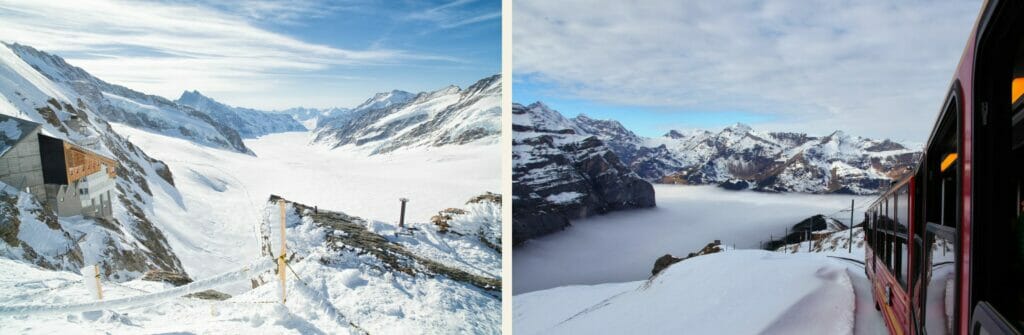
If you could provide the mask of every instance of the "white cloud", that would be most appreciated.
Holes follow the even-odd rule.
[[[268,1],[244,2],[228,11],[196,4],[141,2],[124,2],[111,0],[55,1],[0,1],[0,40],[27,44],[41,50],[69,56],[68,61],[105,80],[145,92],[175,98],[183,90],[196,88],[227,95],[269,89],[302,74],[316,76],[318,71],[338,66],[388,65],[416,60],[459,61],[455,59],[390,49],[374,49],[352,50],[305,42],[292,37],[262,29],[250,23],[254,19],[289,21],[303,16],[314,17],[339,8],[327,7],[304,1],[294,2],[282,7],[281,3]]]
[[[515,17],[513,37],[514,74],[555,87],[553,94],[607,103],[681,110],[736,110],[772,114],[784,123],[765,126],[823,132],[839,127],[860,134],[922,140],[930,129],[980,6],[976,1],[921,2],[917,1],[647,1],[643,2],[570,0],[564,1],[516,0],[513,7]]]
[[[474,0],[455,0],[420,12],[412,13],[406,16],[406,19],[432,22],[437,25],[438,29],[449,29],[490,20],[497,19],[501,17],[500,11],[482,13],[478,11],[470,10],[463,8],[476,1]]]

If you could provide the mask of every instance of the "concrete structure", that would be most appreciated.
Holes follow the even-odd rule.
[[[45,194],[39,145],[39,132],[42,126],[36,123],[3,115],[0,115],[0,181],[10,186],[33,194],[36,198],[41,200],[45,198]]]
[[[91,217],[112,219],[112,197],[115,186],[117,161],[62,140],[39,133],[41,129],[40,124],[0,114],[0,182],[30,193],[51,210],[61,217],[80,215]]]

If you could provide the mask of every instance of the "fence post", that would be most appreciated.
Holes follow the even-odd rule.
[[[807,240],[808,244],[808,248],[807,250],[810,254],[811,250],[811,231],[809,227],[808,229],[805,236]]]
[[[92,265],[88,265],[82,268],[83,281],[88,291],[90,291],[95,299],[102,301],[103,300],[103,296],[100,271],[97,263]]]
[[[400,228],[404,228],[404,219],[406,207],[406,203],[410,200],[406,198],[400,198],[401,206],[400,217],[399,226]]]
[[[854,203],[855,199],[851,199],[850,220],[850,228],[849,226],[850,231],[848,245],[848,253],[852,253],[853,236],[854,220]]]
[[[281,244],[280,253],[278,260],[278,270],[281,288],[281,301],[282,305],[286,303],[286,271],[285,273],[286,241],[285,231],[286,225],[286,205],[283,199],[279,201],[281,218],[280,223]]]

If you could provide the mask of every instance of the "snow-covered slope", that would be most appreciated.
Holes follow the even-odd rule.
[[[44,208],[35,197],[7,185],[0,184],[0,229],[4,234],[0,255],[8,258],[24,260],[49,269],[76,270],[85,264],[99,264],[109,279],[120,281],[136,278],[146,271],[155,269],[184,273],[178,257],[170,249],[161,230],[162,223],[152,220],[157,197],[180,198],[181,194],[175,187],[173,177],[165,164],[152,158],[114,131],[106,120],[106,114],[97,111],[92,99],[79,93],[82,86],[95,88],[93,79],[76,68],[59,67],[65,70],[77,70],[66,73],[57,70],[59,66],[67,66],[60,59],[40,53],[26,47],[3,45],[0,49],[0,113],[40,123],[45,134],[69,141],[116,159],[119,163],[113,209],[114,221],[76,217],[58,219],[51,210]],[[25,58],[35,60],[35,64],[26,63]],[[49,72],[37,71],[48,68]]]
[[[314,132],[313,142],[334,148],[351,147],[367,150],[372,154],[385,153],[401,148],[463,144],[479,141],[496,142],[500,131],[500,74],[479,80],[464,90],[454,86],[449,86],[436,91],[419,93],[414,96],[406,92],[396,91],[378,94],[352,110],[341,115],[321,120]]]
[[[442,233],[438,226],[428,223],[409,223],[410,231],[388,223],[366,220],[337,212],[331,212],[287,201],[287,218],[289,258],[301,260],[294,267],[297,273],[332,302],[341,314],[370,333],[500,333],[500,253],[481,243],[477,236],[453,231]],[[500,203],[483,202],[466,208],[466,213],[458,216],[485,226],[500,227]],[[279,237],[275,231],[281,216],[275,197],[266,206],[266,219],[270,226],[271,251],[276,253]],[[273,291],[264,291],[263,298],[274,299]],[[271,281],[277,277],[266,276]]]
[[[88,108],[98,115],[109,121],[123,123],[163,134],[187,139],[200,144],[249,153],[237,131],[205,114],[158,96],[148,95],[122,86],[111,84],[93,76],[81,69],[67,63],[60,57],[40,51],[28,46],[16,44],[3,44],[15,55],[37,72],[54,88],[50,91],[62,91],[71,100],[61,99],[60,93],[52,96],[58,100],[63,100],[80,109]],[[21,99],[17,97],[8,97],[13,100]]]
[[[516,334],[592,334],[596,333],[719,334],[853,334],[856,326],[865,334],[885,330],[875,309],[861,304],[864,299],[872,299],[862,271],[851,263],[814,254],[785,254],[754,250],[735,250],[690,258],[669,267],[650,280],[589,286],[571,286],[533,292],[515,296],[513,328]]]
[[[410,231],[395,235],[399,228],[390,224],[368,220],[288,202],[286,208],[286,232],[289,254],[285,305],[280,303],[278,274],[269,272],[255,276],[257,287],[237,295],[205,300],[194,296],[178,297],[161,294],[175,288],[171,284],[139,280],[120,283],[103,282],[104,301],[95,301],[77,273],[46,270],[24,263],[0,258],[0,266],[6,269],[0,276],[0,333],[43,333],[73,330],[88,333],[190,333],[403,334],[500,334],[501,327],[500,277],[499,252],[482,244],[474,234],[462,234],[452,230],[442,234],[433,224],[413,223]],[[474,201],[457,219],[472,226],[500,230],[500,202]],[[263,212],[265,223],[277,228],[281,216],[276,201],[270,201]],[[45,312],[90,303],[85,312]],[[279,235],[267,235],[272,250],[278,250]],[[110,301],[133,301],[129,306],[109,307]],[[232,277],[217,276],[212,282],[226,285]],[[25,306],[42,314],[17,314]],[[233,278],[249,286],[250,275]],[[456,258],[437,259],[437,254]]]
[[[619,160],[615,153],[597,137],[588,135],[576,124],[541,103],[537,103],[527,106],[513,104],[513,241],[518,244],[528,239],[566,228],[570,220],[622,209],[650,207],[655,206],[654,191],[651,184],[641,179]]]
[[[889,140],[878,140],[850,135],[838,131],[826,136],[814,136],[801,133],[781,132],[759,132],[744,124],[736,124],[715,132],[700,130],[682,132],[673,130],[658,138],[639,137],[614,120],[597,120],[581,115],[570,120],[581,135],[593,135],[605,142],[629,168],[645,179],[653,182],[691,184],[716,184],[732,189],[753,189],[762,191],[781,192],[876,194],[891,181],[908,173],[920,158],[921,152]]]
[[[188,106],[208,115],[219,123],[226,125],[237,131],[244,138],[253,138],[272,133],[292,131],[305,131],[305,127],[289,115],[269,112],[246,108],[229,106],[203,95],[197,91],[184,91],[176,102],[181,105]]]

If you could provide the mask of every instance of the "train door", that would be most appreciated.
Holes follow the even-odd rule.
[[[969,332],[974,333],[1017,333],[1024,328],[1024,223],[1019,221],[1021,184],[1024,179],[1022,162],[1024,135],[1024,97],[1024,26],[1019,23],[1024,17],[1024,5],[1019,1],[990,1],[982,15],[978,32],[974,66],[974,119],[970,125],[973,130],[973,183],[971,221],[970,301],[965,302],[970,311]]]

